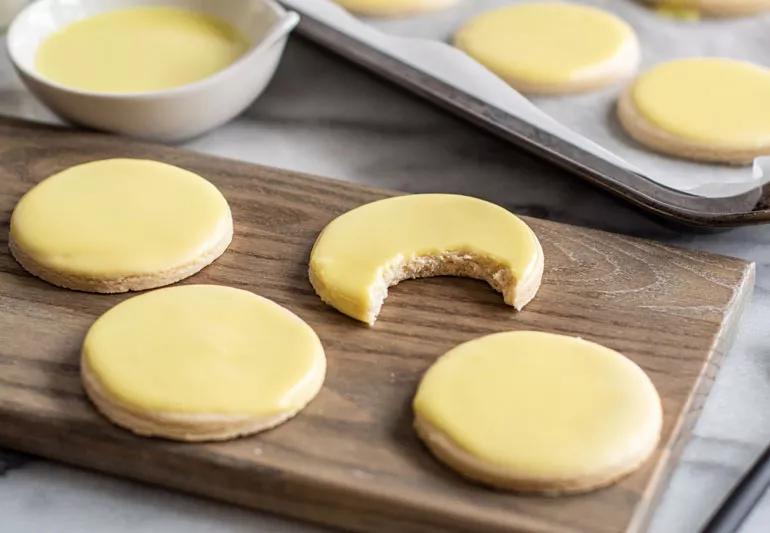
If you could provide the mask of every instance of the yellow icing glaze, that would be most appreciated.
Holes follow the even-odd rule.
[[[643,117],[654,125],[679,137],[713,145],[717,147],[741,149],[767,146],[770,142],[770,70],[747,62],[718,58],[695,58],[668,62],[658,65],[640,76],[631,88],[634,106]]]
[[[70,24],[44,41],[37,52],[36,67],[40,74],[54,82],[79,90],[109,93],[131,93],[163,90],[199,81],[227,67],[247,51],[250,45],[247,39],[229,24],[206,13],[171,7],[138,7],[107,12]]]
[[[350,11],[365,15],[376,16],[395,16],[412,13],[441,9],[456,3],[457,0],[333,0]]]
[[[491,259],[510,271],[518,281],[536,269],[541,251],[537,238],[529,227],[520,219],[502,207],[476,198],[446,194],[421,194],[397,197],[373,202],[347,212],[330,223],[321,233],[311,253],[310,268],[316,290],[325,301],[347,315],[369,323],[367,312],[373,305],[379,283],[385,271],[412,259],[449,252],[463,252]]]
[[[212,184],[196,174],[171,165],[153,161],[129,159],[111,159],[77,165],[47,178],[24,195],[15,208],[11,220],[11,237],[19,248],[42,266],[63,274],[100,279],[160,273],[190,264],[211,249],[232,231],[232,219],[227,201]]]
[[[316,390],[325,372],[325,355],[320,341],[312,328],[290,311],[269,300],[244,290],[212,285],[186,285],[157,290],[128,299],[105,313],[90,328],[83,345],[83,356],[90,370],[110,396],[128,407],[150,412],[269,416],[294,411],[302,407]]]
[[[655,8],[655,12],[664,17],[676,20],[691,22],[700,20],[701,16],[700,12],[697,8],[689,7],[685,5],[678,5],[675,3],[664,3]]]
[[[485,66],[514,85],[517,81],[538,84],[559,84],[577,80],[617,60],[627,45],[635,43],[635,34],[629,25],[612,14],[587,6],[558,2],[539,2],[510,5],[480,14],[466,23],[455,36],[455,44]]]
[[[664,16],[673,16],[678,19],[690,21],[700,19],[702,15],[729,16],[747,15],[767,10],[769,6],[766,0],[646,0],[657,7],[656,11]]]
[[[415,412],[454,443],[483,463],[499,468],[501,473],[524,479],[570,479],[629,467],[629,461],[638,460],[658,439],[662,417],[660,399],[651,381],[635,363],[615,351],[581,339],[546,333],[521,331],[495,334],[462,344],[450,351],[433,365],[423,378],[414,401]]]

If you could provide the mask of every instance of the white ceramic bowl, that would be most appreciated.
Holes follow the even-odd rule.
[[[42,102],[64,119],[94,128],[151,140],[176,141],[194,137],[226,122],[241,112],[263,91],[275,72],[290,32],[300,19],[295,13],[286,11],[272,0],[38,0],[27,7],[14,19],[8,31],[7,44],[10,57],[23,82]],[[36,72],[35,59],[39,45],[50,35],[70,23],[102,12],[139,5],[166,5],[201,10],[227,21],[252,40],[253,44],[248,52],[227,68],[201,81],[162,91],[124,94],[110,94],[73,89],[49,80]]]

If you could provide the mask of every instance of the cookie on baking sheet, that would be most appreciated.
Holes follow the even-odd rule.
[[[623,92],[618,104],[618,116],[623,127],[636,141],[658,152],[687,159],[736,165],[748,165],[757,157],[770,154],[770,69],[747,62],[722,58],[690,58],[662,63],[642,74]]]
[[[653,384],[641,368],[623,355],[594,343],[577,338],[531,331],[494,334],[464,343],[446,353],[425,373],[414,400],[415,426],[419,435],[435,456],[467,478],[502,489],[548,494],[579,493],[606,486],[638,468],[654,451],[659,441],[662,421],[661,401]]]
[[[640,55],[638,41],[634,30],[625,22],[613,14],[593,7],[563,2],[547,1],[515,4],[487,11],[469,20],[455,33],[454,44],[521,92],[533,94],[553,94],[581,92],[600,88],[631,76],[637,67]]]
[[[15,208],[11,219],[9,245],[14,257],[29,272],[55,285],[78,290],[102,293],[115,293],[152,288],[170,284],[192,275],[211,263],[225,251],[232,239],[233,223],[229,205],[217,188],[205,179],[189,171],[162,162],[134,159],[108,159],[81,164],[57,173],[42,181],[23,196]]]
[[[689,10],[711,16],[735,16],[748,15],[761,12],[770,9],[770,0],[642,0],[647,3],[658,8],[668,10]]]
[[[444,9],[458,2],[458,0],[333,0],[338,4],[352,12],[359,15],[371,17],[398,17],[412,15]]]
[[[89,329],[82,348],[81,371],[85,390],[98,409],[111,421],[138,434],[187,441],[224,440],[269,429],[294,416],[312,400],[321,388],[325,376],[326,362],[323,348],[317,335],[301,318],[275,303],[245,290],[213,285],[188,285],[161,289],[130,298],[105,313]]]
[[[449,194],[417,194],[384,199],[361,206],[341,215],[327,225],[316,240],[310,256],[309,277],[312,286],[323,301],[345,314],[370,325],[374,324],[388,294],[388,288],[404,280],[436,276],[462,276],[485,280],[496,290],[502,293],[505,303],[519,311],[534,298],[541,284],[544,266],[543,250],[537,236],[525,222],[504,208],[486,201],[466,196]]]

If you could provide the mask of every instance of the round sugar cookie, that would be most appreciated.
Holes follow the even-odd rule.
[[[647,3],[661,9],[670,10],[689,10],[709,16],[725,17],[747,15],[761,12],[770,9],[770,0],[643,0]]]
[[[224,440],[269,429],[294,416],[312,400],[320,389],[325,376],[326,362],[323,348],[315,332],[299,317],[275,303],[245,290],[213,285],[187,285],[157,290],[128,299],[108,311],[95,322],[87,333],[82,350],[81,371],[85,390],[98,409],[111,421],[138,434],[187,441]]]
[[[333,0],[338,4],[355,14],[370,17],[398,17],[412,15],[444,9],[456,3],[459,0]]]
[[[531,301],[540,287],[544,267],[542,246],[533,231],[519,218],[500,206],[472,197],[447,194],[418,194],[385,199],[358,207],[333,220],[320,234],[311,252],[309,271],[310,282],[323,301],[345,314],[370,325],[374,324],[387,295],[389,287],[407,279],[452,275],[485,280],[495,289],[503,294],[504,302],[519,310]]]
[[[540,332],[520,331],[494,334],[464,343],[446,353],[428,370],[419,386],[414,402],[416,430],[429,449],[442,461],[469,479],[503,489],[548,494],[579,493],[605,486],[636,469],[652,454],[659,440],[662,421],[661,403],[655,387],[640,367],[619,353],[594,343],[576,338]]]
[[[173,283],[200,271],[223,253],[231,241],[233,233],[232,217],[227,201],[215,186],[196,174],[171,165],[154,161],[133,159],[108,159],[77,165],[45,179],[24,195],[15,208],[11,219],[9,245],[14,256],[25,269],[36,276],[61,287],[99,293],[115,293],[153,288]]]
[[[533,94],[556,94],[586,91],[600,88],[632,75],[639,62],[639,44],[634,31],[627,23],[612,14],[593,7],[562,2],[535,2],[510,5],[482,13],[465,23],[455,35],[454,44],[521,92]]]
[[[662,63],[642,74],[623,92],[618,105],[619,120],[629,135],[642,144],[658,152],[692,160],[740,165],[751,164],[756,157],[770,154],[770,69],[747,62],[721,58],[691,58]]]

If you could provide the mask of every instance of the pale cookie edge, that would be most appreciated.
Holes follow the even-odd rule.
[[[233,236],[233,225],[231,220],[228,230],[218,242],[208,250],[193,261],[182,266],[158,273],[137,275],[117,278],[92,278],[62,273],[43,265],[36,261],[29,255],[15,241],[12,236],[9,236],[9,249],[14,258],[27,272],[40,279],[56,286],[67,289],[93,293],[108,294],[113,294],[146,290],[170,285],[196,274],[222,256],[232,242]]]
[[[569,479],[530,478],[526,479],[512,475],[506,476],[498,466],[486,464],[455,444],[449,436],[431,424],[423,417],[415,412],[414,427],[416,432],[429,451],[442,463],[468,480],[501,490],[541,495],[550,497],[586,493],[606,487],[615,483],[639,469],[654,453],[660,441],[661,434],[659,429],[657,434],[644,451],[636,460],[592,476]]]
[[[706,163],[721,163],[736,166],[744,166],[752,164],[755,158],[770,154],[770,145],[752,149],[738,149],[721,147],[708,143],[686,139],[669,132],[657,126],[651,122],[637,109],[633,99],[633,89],[636,82],[632,81],[622,93],[617,104],[617,116],[620,123],[627,134],[636,141],[647,148],[659,153],[683,159]]]
[[[321,390],[326,376],[326,363],[323,357],[323,368],[317,375],[309,388],[306,396],[296,409],[272,416],[262,417],[243,415],[229,415],[144,412],[128,407],[113,399],[101,384],[98,378],[90,368],[85,356],[81,354],[81,379],[85,392],[99,413],[112,423],[137,435],[144,437],[152,437],[185,442],[210,442],[225,441],[270,430],[284,423],[298,414],[316,397]]]

